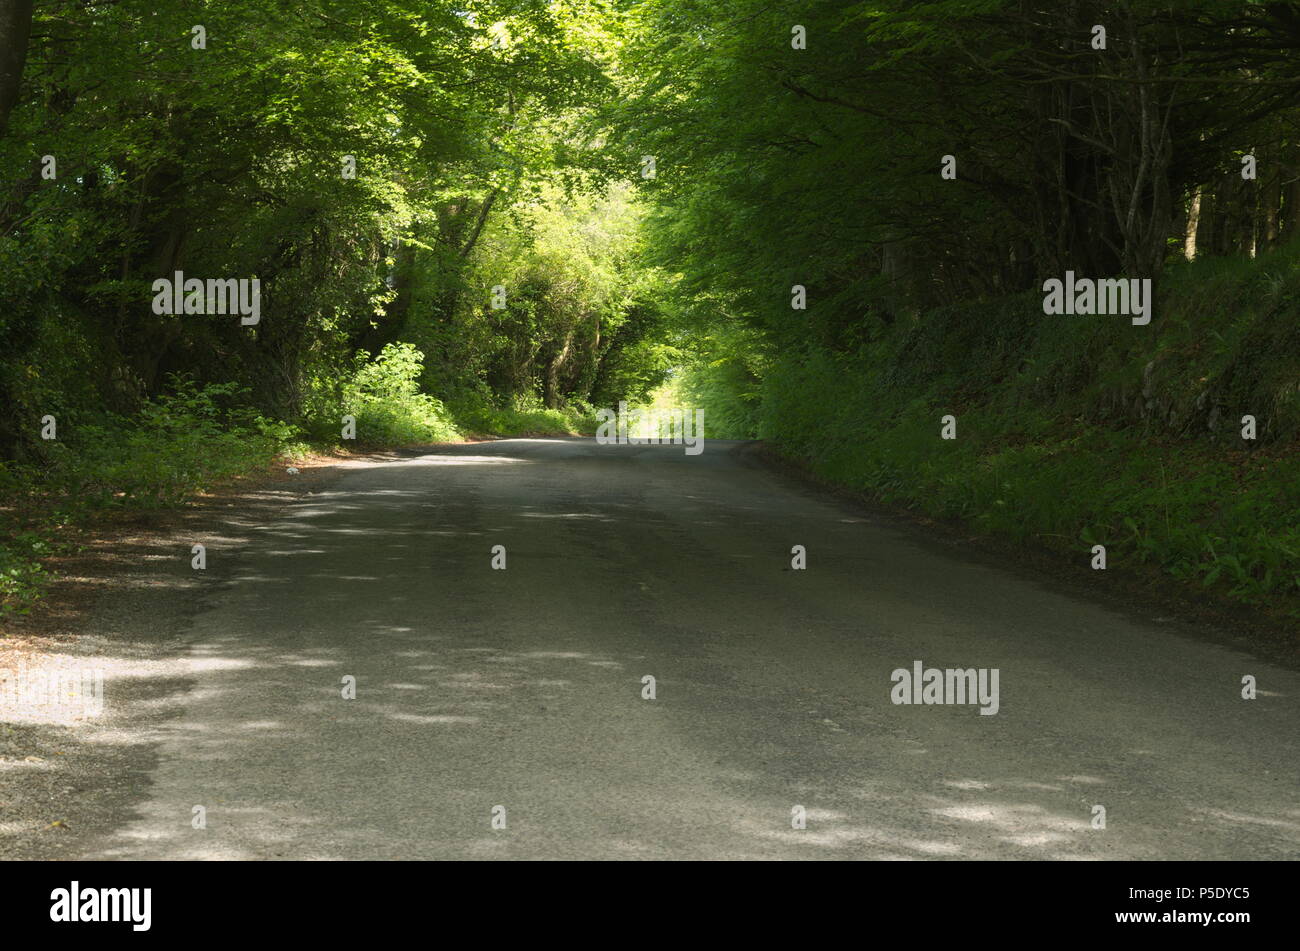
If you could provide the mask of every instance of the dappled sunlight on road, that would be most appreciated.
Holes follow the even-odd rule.
[[[644,466],[644,479],[609,481],[637,449],[538,439],[532,464],[497,466],[491,449],[464,450],[464,466],[420,465],[422,459],[456,458],[458,449],[354,469],[329,487],[284,506],[276,520],[248,529],[241,547],[208,546],[213,576],[174,575],[156,595],[208,586],[170,657],[134,668],[126,658],[105,685],[137,683],[140,708],[155,711],[149,783],[138,785],[127,823],[96,839],[95,855],[112,858],[571,858],[1138,859],[1242,846],[1269,855],[1296,848],[1298,810],[1277,809],[1272,790],[1242,780],[1240,734],[1256,721],[1183,721],[1186,702],[1219,661],[1211,648],[1152,693],[1126,690],[1132,648],[1171,634],[1145,627],[1139,639],[1112,614],[1084,605],[1063,621],[1060,596],[858,518],[717,455],[692,468]],[[996,717],[969,707],[892,705],[889,671],[919,655],[928,662],[1000,667],[1005,694]],[[1076,628],[1103,633],[1107,652],[1082,670],[1057,656]],[[1020,605],[1014,626],[983,629],[968,604],[979,597]],[[807,543],[816,571],[789,571],[790,543]],[[0,771],[57,774],[60,765],[50,757]],[[918,598],[914,579],[939,572],[946,582]],[[491,829],[490,811],[505,807],[507,828]],[[509,567],[494,568],[492,545],[503,545]],[[1208,775],[1201,765],[1210,756],[1231,767]],[[1105,829],[1091,824],[1096,805],[1107,809]],[[1267,681],[1285,695],[1289,684],[1274,673]],[[514,440],[506,459],[529,452]]]

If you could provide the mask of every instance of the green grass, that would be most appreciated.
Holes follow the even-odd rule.
[[[563,408],[546,408],[538,399],[517,399],[506,405],[499,406],[482,399],[468,400],[456,406],[454,412],[459,425],[468,432],[480,435],[511,436],[562,436],[594,433],[596,426],[594,409],[579,402]]]
[[[56,439],[40,444],[41,457],[24,463],[0,462],[0,615],[25,612],[44,595],[49,579],[47,560],[70,549],[77,532],[105,512],[176,507],[228,480],[316,450],[387,448],[462,440],[468,432],[501,435],[559,435],[595,431],[594,413],[583,405],[555,411],[527,399],[500,409],[478,399],[455,416],[442,401],[418,389],[423,355],[409,344],[392,344],[373,359],[363,352],[342,384],[321,388],[301,427],[261,417],[243,408],[244,396],[233,383],[201,385],[174,377],[166,394],[145,402],[131,418],[108,414],[60,422]],[[355,418],[355,439],[343,439],[343,417]]]
[[[238,396],[232,384],[200,387],[186,380],[175,379],[170,394],[145,403],[133,419],[105,414],[91,421],[62,423],[54,439],[42,444],[43,458],[23,464],[0,462],[0,614],[26,611],[43,594],[48,577],[44,560],[68,549],[71,532],[105,511],[151,509],[177,505],[227,479],[270,464],[276,458],[303,449],[297,430],[236,408]]]
[[[1294,246],[1254,261],[1214,260],[1178,266],[1163,281],[1152,326],[1132,327],[1125,318],[1044,318],[1040,294],[950,307],[897,326],[854,354],[834,354],[815,348],[777,358],[764,377],[757,432],[781,451],[804,461],[819,476],[929,517],[958,520],[989,536],[1060,550],[1087,562],[1092,544],[1106,545],[1109,568],[1146,566],[1230,603],[1253,604],[1300,620],[1300,247]],[[1259,438],[1251,443],[1240,436],[1240,416],[1249,413],[1257,418]],[[957,417],[957,439],[940,439],[941,416]]]
[[[984,534],[1072,553],[1084,564],[1094,543],[1106,546],[1109,568],[1152,565],[1180,581],[1213,591],[1230,601],[1273,607],[1300,619],[1300,472],[1294,447],[1264,447],[1256,451],[1182,442],[1155,435],[1066,421],[1028,438],[982,407],[958,412],[957,440],[940,439],[940,419],[948,407],[919,403],[893,416],[870,419],[859,415],[814,423],[797,415],[769,417],[769,436],[776,446],[809,462],[814,472],[834,482],[863,490],[882,501],[936,518],[961,520]]]

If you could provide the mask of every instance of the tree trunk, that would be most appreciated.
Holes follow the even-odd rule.
[[[18,101],[28,48],[33,14],[33,0],[0,0],[0,137],[5,134],[10,113]]]
[[[1197,239],[1201,208],[1202,189],[1198,186],[1193,193],[1188,212],[1184,244],[1184,251],[1186,259],[1190,261],[1196,257],[1197,249]]]

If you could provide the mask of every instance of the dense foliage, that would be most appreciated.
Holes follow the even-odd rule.
[[[631,216],[627,196],[582,198],[591,214],[622,215],[619,235],[590,241],[583,258],[567,256],[596,222],[543,223],[541,241],[525,230],[530,219],[563,214],[551,200],[565,170],[566,129],[578,111],[600,103],[611,91],[599,3],[284,2],[189,5],[68,0],[38,6],[20,88],[1,147],[0,218],[0,397],[11,410],[0,417],[0,451],[19,458],[43,455],[36,421],[50,413],[70,432],[104,409],[129,413],[168,388],[169,373],[182,373],[202,383],[239,383],[259,411],[297,425],[319,415],[335,428],[354,355],[406,339],[429,343],[430,384],[506,399],[534,386],[550,407],[588,392],[603,350],[586,353],[592,333],[614,337],[632,305],[620,266]],[[261,320],[253,326],[227,316],[154,313],[152,283],[180,271],[187,277],[260,280]],[[509,309],[500,317],[487,308],[492,285],[505,285]]]
[[[1102,536],[1186,576],[1221,584],[1228,549],[1249,577],[1232,590],[1251,599],[1300,588],[1288,510],[1300,420],[1300,325],[1296,284],[1300,215],[1300,6],[1204,0],[564,0],[237,0],[196,6],[150,0],[0,0],[0,430],[12,533],[31,542],[8,549],[10,588],[23,590],[45,543],[23,511],[61,512],[74,495],[96,504],[179,498],[224,474],[198,458],[240,442],[225,458],[244,468],[298,443],[337,443],[350,416],[361,447],[446,440],[471,432],[574,432],[588,427],[594,408],[654,399],[704,406],[708,435],[761,436],[839,480],[1004,533],[1081,541]],[[1039,305],[1043,280],[1067,273],[1153,280],[1157,315],[1146,327],[1115,317],[1045,317]],[[258,280],[260,320],[229,313],[158,313],[156,280]],[[1166,487],[1196,469],[1180,514],[1137,490],[1155,464]],[[957,451],[931,438],[944,412],[964,419]],[[1100,474],[1134,452],[1146,461],[1108,483]],[[1259,439],[1243,446],[1237,419],[1256,416]],[[57,419],[58,439],[41,439],[44,418]]]

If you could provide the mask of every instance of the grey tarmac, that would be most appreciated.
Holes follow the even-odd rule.
[[[132,808],[78,851],[81,859],[1274,859],[1300,856],[1300,673],[951,549],[755,464],[743,444],[710,440],[698,457],[671,446],[607,446],[577,439],[505,439],[356,464],[260,526],[174,646],[178,712],[151,725],[154,752]],[[925,667],[998,669],[1001,696],[995,716],[970,705],[892,704],[892,671]],[[1241,699],[1241,678],[1257,677],[1259,699]],[[791,570],[791,546],[806,546],[807,569]],[[507,569],[491,568],[493,545],[506,547]],[[791,828],[794,806],[806,810],[806,829]],[[656,699],[643,699],[644,676],[655,677]],[[1106,807],[1106,828],[1093,828],[1094,806]],[[505,807],[505,829],[492,828],[493,807]],[[343,699],[345,677],[355,677],[356,699]],[[206,828],[194,829],[194,806],[205,809]]]

